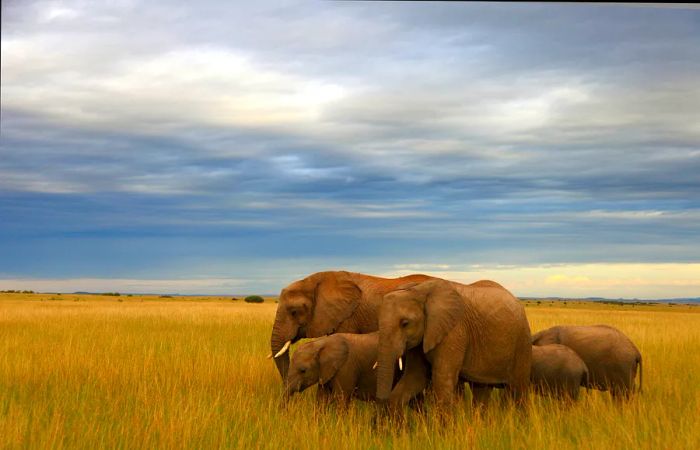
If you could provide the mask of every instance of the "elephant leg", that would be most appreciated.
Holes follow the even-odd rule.
[[[408,401],[408,407],[415,411],[419,413],[425,413],[425,394],[422,392],[419,393]]]
[[[357,382],[357,374],[352,374],[342,377],[336,376],[326,384],[330,385],[331,399],[332,402],[337,411],[342,412],[347,410],[351,402],[353,396],[356,390]]]
[[[567,388],[567,392],[571,401],[577,401],[579,396],[581,383],[580,380],[578,380],[574,379],[574,380],[569,381]]]
[[[336,407],[339,412],[343,412],[347,411],[350,405],[351,401],[351,394],[347,392],[341,392],[336,394],[335,398],[336,400]]]
[[[317,403],[319,407],[324,408],[328,406],[331,402],[333,397],[333,393],[330,387],[331,386],[319,384],[317,391]]]
[[[462,335],[459,333],[452,333],[443,339],[443,341],[432,351],[431,358],[431,380],[433,388],[436,405],[442,413],[449,411],[454,407],[455,401],[455,391],[463,364],[464,360],[465,350],[461,341]]]
[[[521,408],[527,406],[527,400],[529,393],[527,388],[518,386],[511,385],[507,385],[504,390],[504,399],[517,407]],[[564,394],[564,392],[559,392],[557,395],[561,398]]]
[[[456,384],[455,393],[458,400],[462,400],[464,398],[465,392],[465,382],[460,379]]]
[[[629,400],[631,396],[631,390],[623,386],[610,386],[610,392],[613,399],[619,401]]]
[[[527,401],[529,394],[530,379],[532,362],[531,353],[532,349],[528,338],[520,349],[520,356],[515,362],[510,382],[505,387],[505,399],[512,401],[518,408],[523,408],[527,405]]]
[[[479,383],[469,383],[472,394],[472,405],[475,410],[486,410],[490,397],[493,388],[491,386],[478,384]]]
[[[449,410],[454,406],[455,400],[455,391],[458,380],[459,368],[454,367],[448,362],[443,363],[437,359],[433,364],[432,378],[433,388],[436,401],[438,407],[441,411],[445,412]]]

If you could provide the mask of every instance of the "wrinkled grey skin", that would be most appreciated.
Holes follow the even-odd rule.
[[[366,401],[374,401],[376,392],[376,371],[373,367],[377,360],[378,332],[366,334],[339,333],[314,340],[300,345],[291,357],[291,361],[285,385],[285,400],[295,393],[301,392],[318,383],[318,402],[336,401],[347,404],[352,397]],[[415,381],[413,395],[408,400],[414,399],[424,390],[428,383],[427,365],[414,365],[406,368],[407,376]]]
[[[588,369],[583,360],[571,348],[558,344],[550,344],[541,346],[533,346],[532,353],[531,383],[535,392],[552,395],[559,398],[574,400],[578,399],[580,387],[588,385]]]
[[[632,341],[619,330],[613,327],[605,325],[595,325],[591,326],[556,326],[536,333],[532,338],[533,345],[538,346],[553,344],[563,344],[575,351],[587,366],[589,373],[589,380],[588,387],[604,391],[610,391],[613,397],[630,395],[634,390],[634,383],[639,365],[639,391],[642,387],[642,358],[639,351]]]
[[[468,285],[436,279],[401,287],[385,295],[379,310],[379,330],[380,336],[377,383],[377,398],[388,401],[393,410],[398,406],[391,399],[402,398],[403,377],[392,390],[395,362],[399,356],[404,356],[411,366],[411,350],[420,352],[430,366],[432,388],[439,406],[448,407],[454,402],[458,380],[467,380],[472,388],[476,406],[485,406],[492,387],[504,387],[511,398],[520,399],[526,395],[529,385],[532,350],[529,325],[522,304],[510,293],[496,282],[484,280]]]

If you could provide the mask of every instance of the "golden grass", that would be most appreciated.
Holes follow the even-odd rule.
[[[459,405],[445,423],[411,413],[405,427],[374,426],[372,404],[355,403],[346,411],[316,409],[313,388],[297,397],[285,411],[277,408],[282,385],[272,364],[267,358],[270,329],[276,306],[273,302],[258,305],[221,299],[162,299],[155,297],[0,294],[0,444],[10,448],[365,448],[449,448],[608,449],[613,448],[700,449],[700,428],[697,423],[700,409],[700,308],[662,305],[635,308],[581,304],[528,304],[527,309],[533,331],[557,324],[607,323],[622,329],[639,347],[644,357],[644,393],[626,404],[613,403],[605,393],[591,392],[570,408],[540,396],[531,398],[526,412],[495,404],[482,416],[474,415],[467,400]]]

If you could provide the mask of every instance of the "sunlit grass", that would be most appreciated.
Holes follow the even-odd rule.
[[[491,409],[477,416],[465,400],[442,422],[432,415],[409,414],[405,425],[375,423],[373,405],[357,401],[346,411],[317,409],[313,388],[295,398],[285,411],[279,408],[280,379],[269,359],[269,335],[276,305],[271,302],[257,305],[223,299],[198,299],[0,294],[0,433],[2,444],[11,448],[349,448],[464,448],[593,449],[606,448],[700,449],[700,429],[696,422],[700,405],[700,308],[661,305],[634,308],[580,304],[529,304],[527,310],[533,331],[554,325],[606,323],[620,328],[638,345],[644,357],[644,393],[626,404],[613,403],[607,394],[598,392],[583,394],[580,401],[570,407],[543,397],[532,397],[525,411],[499,406],[496,394]]]

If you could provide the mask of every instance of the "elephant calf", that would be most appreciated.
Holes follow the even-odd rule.
[[[333,399],[346,403],[353,397],[362,400],[374,400],[376,392],[376,372],[375,367],[379,337],[378,332],[366,334],[339,333],[319,338],[301,345],[293,354],[286,381],[285,398],[289,398],[292,394],[303,391],[312,385],[319,384],[318,396],[321,403]],[[427,385],[427,376],[425,376],[425,385]]]
[[[578,397],[580,386],[588,386],[588,369],[583,360],[571,348],[558,344],[533,346],[532,351],[531,382],[536,392],[543,393],[550,393],[559,398],[568,398],[575,401]]]
[[[563,344],[575,351],[587,366],[589,373],[589,387],[604,391],[609,390],[614,397],[621,395],[628,396],[634,389],[634,382],[639,365],[639,391],[642,386],[642,358],[640,352],[630,339],[619,330],[613,327],[605,325],[595,325],[591,326],[556,326],[536,333],[532,338],[533,346],[540,346],[552,344]]]

